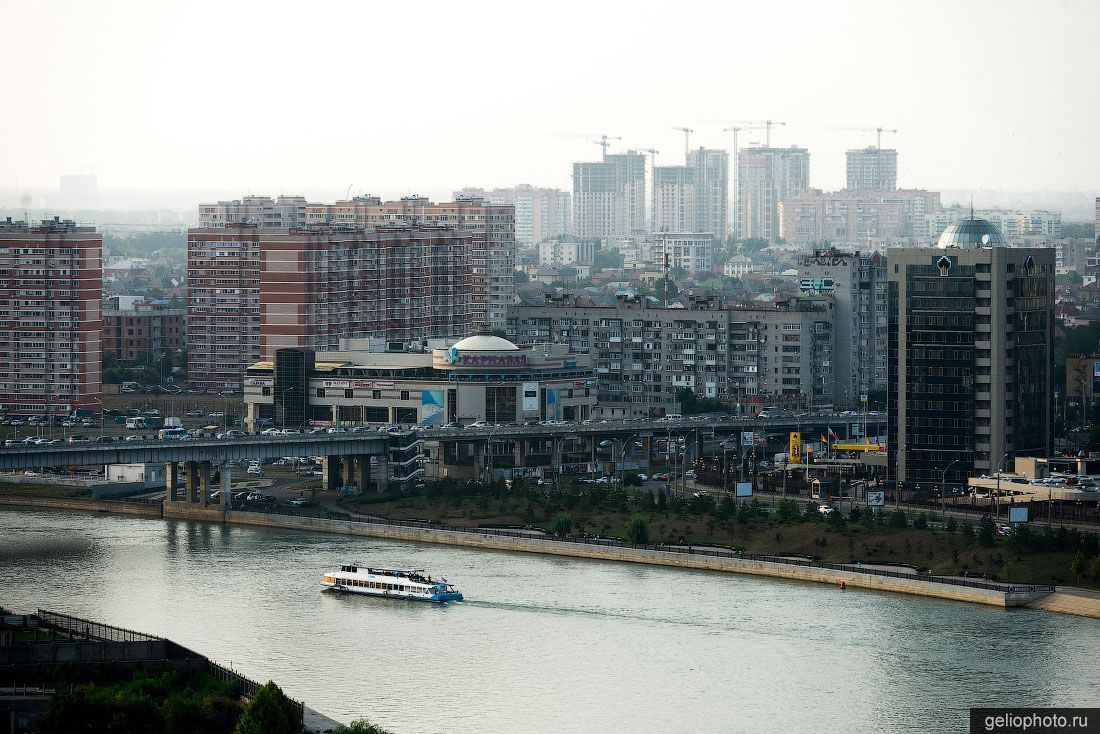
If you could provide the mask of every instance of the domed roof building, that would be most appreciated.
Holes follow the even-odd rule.
[[[950,248],[973,249],[1006,246],[1006,241],[998,228],[987,220],[975,217],[971,211],[970,216],[958,220],[947,227],[940,236],[937,246],[942,249]]]
[[[488,334],[479,334],[462,339],[454,344],[453,348],[460,351],[473,351],[484,352],[507,351],[518,351],[519,347],[511,342],[503,338]]]

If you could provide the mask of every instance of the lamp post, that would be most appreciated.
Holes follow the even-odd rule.
[[[946,522],[945,498],[946,494],[946,475],[948,471],[952,466],[960,461],[960,459],[956,459],[949,463],[943,471],[941,478],[941,522]]]
[[[620,449],[618,467],[620,486],[625,488],[624,479],[624,472],[623,463],[625,460],[625,456],[629,443],[639,436],[636,434],[632,434],[626,439],[612,439],[613,441],[618,440],[620,443]]]

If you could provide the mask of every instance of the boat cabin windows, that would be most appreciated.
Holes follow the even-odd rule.
[[[341,566],[341,572],[349,572],[353,573],[357,572],[357,566],[351,565]]]

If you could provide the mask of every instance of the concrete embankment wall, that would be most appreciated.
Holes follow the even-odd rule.
[[[99,512],[155,518],[163,517],[161,504],[157,503],[144,504],[106,501],[78,498],[26,497],[0,497],[0,506],[48,508]]]
[[[1001,591],[882,576],[851,571],[799,566],[755,560],[620,547],[566,543],[532,537],[511,537],[411,527],[392,526],[367,522],[231,511],[223,514],[220,508],[203,508],[183,503],[166,503],[164,513],[166,518],[186,519],[270,527],[320,531],[419,542],[437,543],[488,549],[527,552],[708,570],[742,573],[832,584],[912,594],[1005,607],[1018,605],[1033,601],[1035,597],[1009,599],[1006,593]]]
[[[1059,613],[1090,617],[1100,619],[1100,599],[1060,592],[1056,592],[1028,604],[1030,608]]]

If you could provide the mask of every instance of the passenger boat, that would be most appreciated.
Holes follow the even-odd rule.
[[[462,600],[463,596],[444,578],[434,579],[426,575],[423,570],[389,569],[366,567],[359,563],[343,564],[338,571],[324,574],[321,585],[327,589],[339,591],[383,597],[435,602],[456,601]]]

